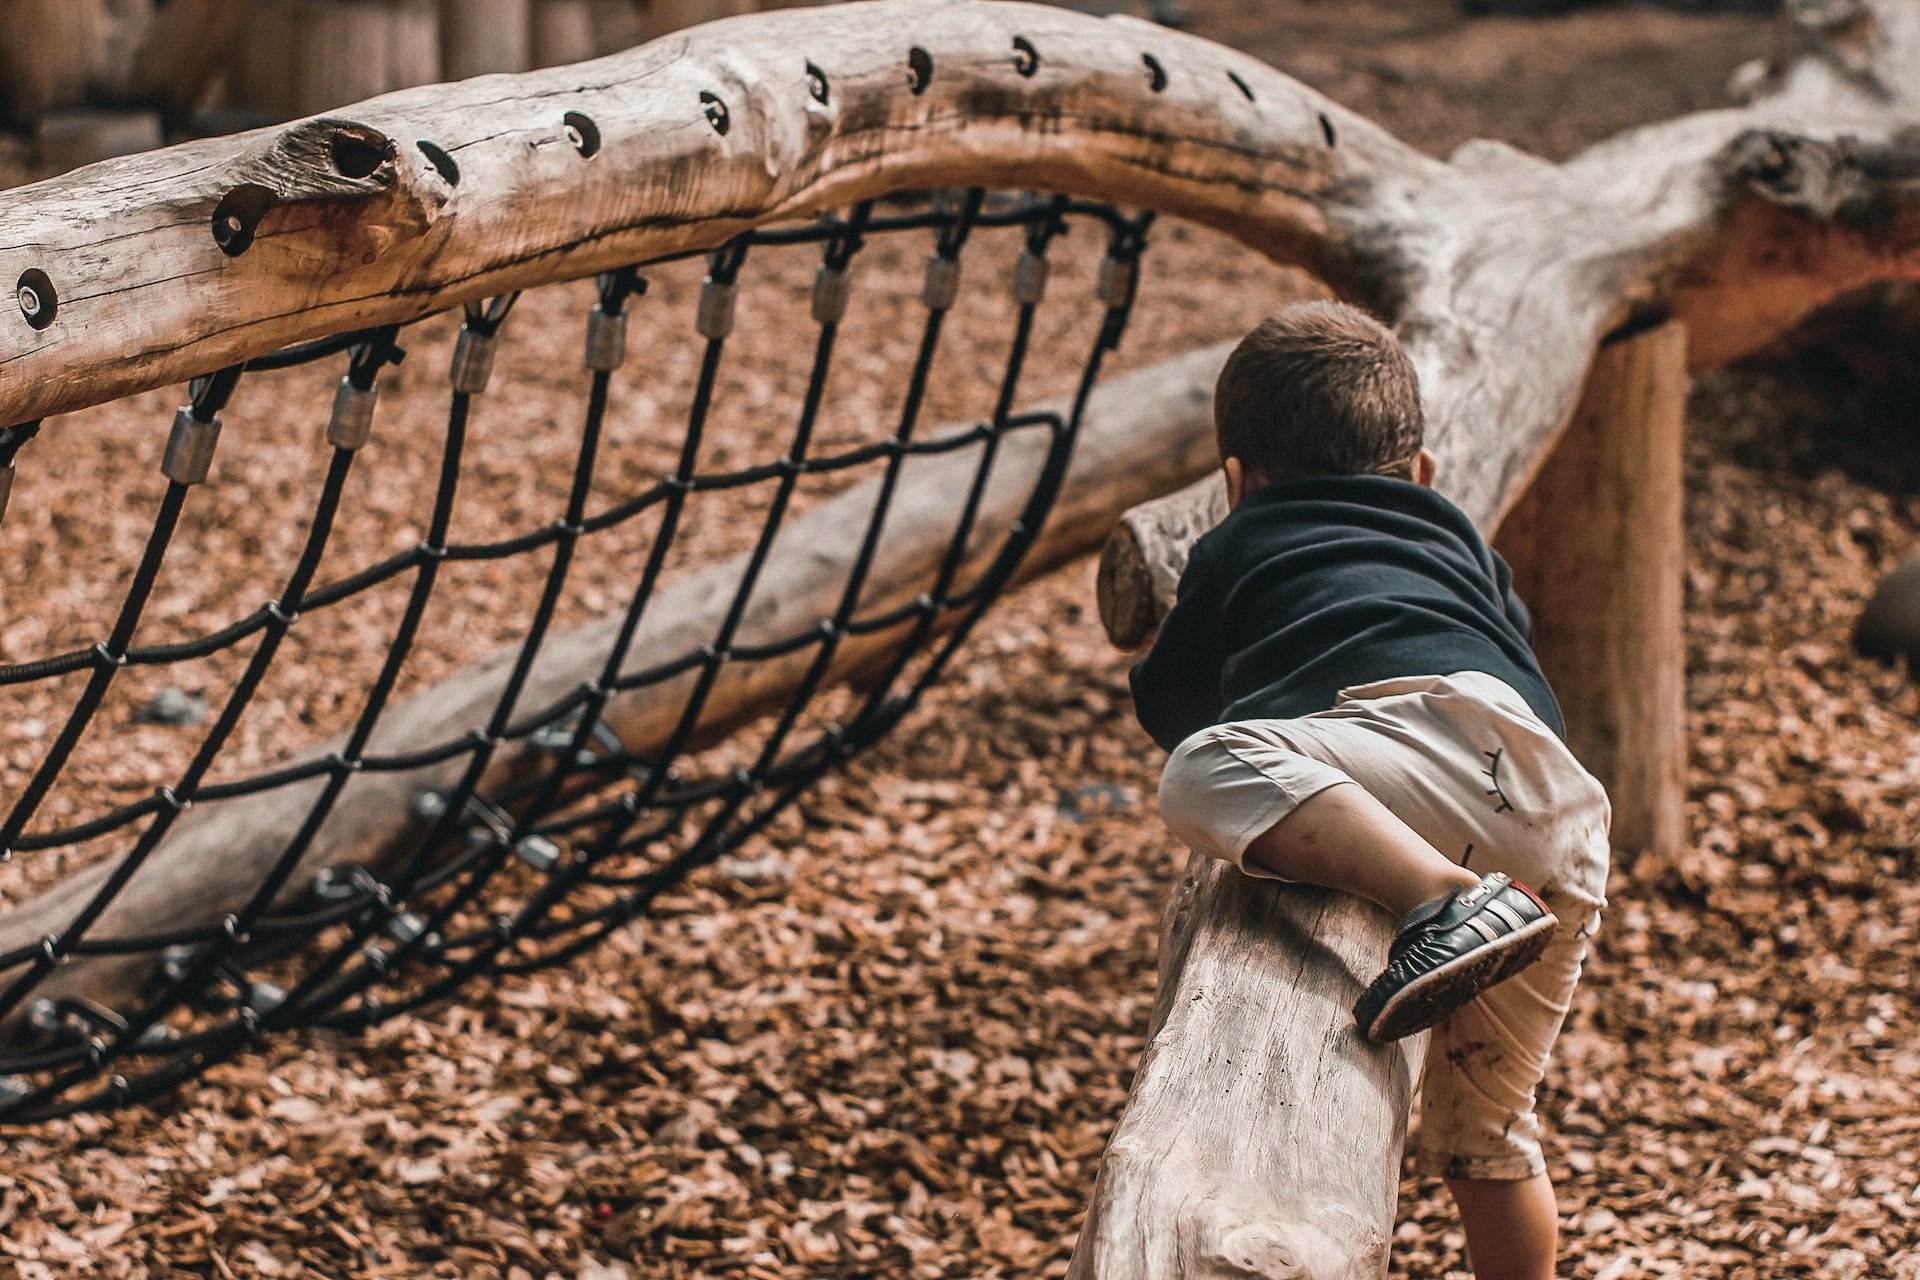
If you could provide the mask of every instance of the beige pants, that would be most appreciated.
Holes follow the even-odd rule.
[[[1331,786],[1356,782],[1442,852],[1473,871],[1505,871],[1537,891],[1560,917],[1560,929],[1540,961],[1450,1016],[1431,1035],[1423,1077],[1418,1152],[1422,1169],[1444,1177],[1507,1180],[1529,1177],[1543,1170],[1534,1100],[1604,904],[1610,806],[1603,789],[1508,684],[1481,672],[1397,679],[1343,690],[1334,708],[1297,719],[1232,722],[1204,730],[1181,742],[1166,765],[1160,788],[1162,813],[1170,830],[1197,852],[1231,861],[1248,875],[1267,875],[1241,861],[1248,845],[1309,797]]]

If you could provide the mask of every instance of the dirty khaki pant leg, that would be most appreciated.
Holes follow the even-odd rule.
[[[1161,785],[1162,810],[1171,831],[1197,851],[1232,861],[1250,875],[1265,875],[1242,862],[1246,846],[1317,791],[1351,781],[1363,787],[1443,853],[1475,871],[1506,871],[1542,895],[1562,923],[1539,962],[1460,1009],[1432,1032],[1423,1078],[1418,1157],[1422,1169],[1444,1176],[1504,1180],[1529,1177],[1543,1168],[1533,1099],[1572,997],[1604,900],[1609,806],[1603,789],[1508,685],[1488,675],[1469,672],[1448,676],[1405,678],[1347,689],[1332,709],[1296,719],[1235,722],[1204,730],[1182,743],[1169,760]]]

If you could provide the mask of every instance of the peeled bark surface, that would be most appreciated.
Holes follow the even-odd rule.
[[[1358,1280],[1385,1274],[1398,1184],[1398,1160],[1425,1035],[1384,1047],[1368,1045],[1352,1031],[1351,1003],[1380,965],[1391,924],[1384,912],[1362,900],[1324,890],[1251,880],[1227,864],[1194,854],[1168,916],[1154,1021],[1128,1104],[1109,1145],[1069,1274],[1070,1280],[1109,1276]]]

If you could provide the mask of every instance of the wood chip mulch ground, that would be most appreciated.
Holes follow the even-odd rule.
[[[583,959],[347,1040],[312,1034],[274,1043],[155,1105],[0,1135],[0,1276],[51,1277],[1019,1277],[1062,1275],[1100,1154],[1121,1105],[1151,1007],[1158,913],[1180,865],[1150,807],[1158,755],[1131,720],[1123,658],[1100,639],[1084,563],[1004,603],[918,716],[755,844]],[[1853,658],[1847,629],[1875,579],[1920,541],[1920,478],[1911,408],[1805,367],[1740,370],[1704,379],[1690,405],[1688,614],[1693,767],[1686,853],[1626,866],[1543,1103],[1563,1197],[1568,1277],[1920,1279],[1920,1052],[1912,1035],[1920,938],[1920,696],[1905,676]],[[1287,65],[1437,149],[1479,132],[1556,152],[1634,121],[1712,103],[1723,72],[1764,38],[1760,22],[1611,10],[1544,23],[1461,23],[1450,5],[1223,1],[1202,7],[1203,28]],[[68,464],[35,472],[30,452],[0,546],[10,572],[0,660],[17,660],[96,607],[73,551],[133,539],[150,503],[151,432],[171,403],[160,395],[55,427],[32,448]],[[260,418],[227,443],[192,575],[158,626],[257,601],[248,568],[299,535],[272,518],[275,494],[302,492],[312,430]],[[529,324],[515,413],[478,428],[473,519],[545,511],[567,450],[565,406],[578,312],[553,304],[550,344]],[[1139,362],[1237,331],[1299,283],[1207,235],[1166,229],[1127,358]],[[342,622],[279,691],[249,751],[322,727],[369,640]],[[526,583],[482,573],[451,589],[469,629],[444,627],[410,678],[424,682],[482,651],[515,622]],[[1461,1241],[1437,1183],[1405,1183],[1395,1274],[1463,1277]],[[360,547],[396,546],[417,516],[408,461],[431,443],[399,430],[354,514]],[[172,759],[183,731],[134,723],[128,702],[118,750],[82,761],[101,792],[150,785],[145,761]],[[616,432],[620,465],[645,473],[685,371],[674,365]],[[0,722],[0,793],[33,758],[32,707],[8,705]],[[728,550],[737,534],[716,518],[687,553]],[[879,316],[868,376],[881,383],[893,357]],[[44,874],[20,866],[0,888],[15,902]],[[742,441],[752,434],[755,374],[739,387]],[[985,352],[1001,331],[958,335]]]

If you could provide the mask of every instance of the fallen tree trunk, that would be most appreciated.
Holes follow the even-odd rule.
[[[1401,1146],[1425,1034],[1386,1047],[1366,1044],[1354,1033],[1349,1010],[1360,988],[1379,969],[1392,923],[1371,903],[1329,891],[1251,880],[1224,862],[1193,854],[1165,927],[1154,1020],[1128,1103],[1105,1154],[1068,1279],[1172,1277],[1352,1280],[1385,1275]]]
[[[1094,392],[1053,514],[1021,567],[1025,579],[1092,550],[1108,532],[1113,512],[1175,486],[1211,465],[1204,394],[1226,354],[1211,348],[1114,380]],[[91,939],[126,938],[216,922],[247,901],[299,829],[324,780],[192,808],[89,929]],[[833,613],[861,545],[880,481],[876,476],[783,528],[745,615],[736,643],[749,646],[796,634]],[[858,609],[866,617],[907,604],[928,587],[953,535],[956,495],[965,493],[978,462],[973,449],[907,460]],[[464,757],[413,772],[356,774],[289,881],[288,900],[306,893],[319,869],[343,862],[382,865],[423,833],[412,804],[421,791],[449,788],[466,766]],[[368,752],[401,752],[452,741],[488,724],[517,654],[508,650],[410,699],[383,719]],[[652,604],[630,650],[629,672],[698,648],[714,638],[743,578],[744,555],[665,588]],[[1005,437],[955,589],[960,592],[984,569],[1027,500],[1048,454],[1044,433],[1029,431]],[[726,663],[706,703],[697,730],[708,741],[783,702],[814,658],[805,648],[772,661]],[[602,671],[624,616],[614,615],[550,638],[532,669],[519,705],[548,706]],[[658,751],[674,730],[698,671],[617,695],[602,716],[629,752],[644,756]],[[0,954],[32,944],[79,915],[113,873],[113,863],[100,863],[0,917]],[[144,981],[155,958],[150,955],[76,957],[35,986],[36,996],[81,996],[112,1005]],[[846,636],[827,679],[844,680],[892,656],[897,631]],[[539,752],[523,749],[502,754],[482,785],[485,792],[509,786],[541,763]],[[326,757],[345,741],[337,737],[304,754],[302,761]]]
[[[1590,453],[1650,491],[1631,494],[1595,475],[1605,520],[1658,516],[1658,532],[1632,531],[1621,546],[1580,538],[1583,607],[1620,610],[1637,590],[1652,589],[1657,636],[1572,637],[1577,666],[1618,658],[1637,689],[1575,698],[1574,714],[1624,714],[1637,721],[1622,735],[1655,752],[1641,824],[1649,840],[1676,839],[1678,731],[1677,505],[1678,325],[1639,334],[1597,363],[1593,347],[1622,319],[1681,318],[1698,335],[1689,352],[1697,368],[1754,351],[1759,332],[1782,332],[1832,293],[1806,262],[1843,240],[1849,289],[1880,270],[1910,278],[1916,244],[1909,205],[1920,166],[1899,133],[1917,118],[1911,91],[1920,74],[1920,7],[1908,5],[1800,5],[1793,60],[1765,73],[1774,92],[1743,112],[1710,113],[1636,131],[1553,167],[1496,144],[1471,144],[1453,157],[1458,181],[1480,189],[1470,201],[1450,186],[1397,194],[1439,220],[1415,236],[1399,224],[1403,287],[1381,311],[1398,325],[1419,370],[1441,486],[1489,534],[1519,499],[1577,405],[1589,441],[1630,419],[1659,457],[1639,470],[1618,441]],[[1347,1007],[1386,951],[1391,922],[1358,902],[1330,912],[1324,893],[1251,880],[1195,858],[1168,923],[1151,1041],[1104,1161],[1069,1275],[1076,1280],[1242,1277],[1358,1280],[1385,1275],[1415,1046],[1373,1049],[1352,1034]],[[1100,614],[1116,644],[1139,645],[1164,614],[1193,540],[1219,519],[1225,496],[1217,474],[1125,515],[1101,557]],[[1576,455],[1540,500],[1565,506],[1592,502]],[[1525,514],[1536,570],[1565,549],[1537,545],[1547,527],[1585,514],[1577,510]],[[1745,127],[1786,121],[1852,135],[1824,143]],[[1684,264],[1671,256],[1672,215],[1696,223]],[[1635,765],[1609,754],[1617,782]],[[1893,124],[1887,144],[1856,141]],[[1572,590],[1553,596],[1554,608],[1576,603]],[[1884,240],[1875,225],[1902,227]]]

